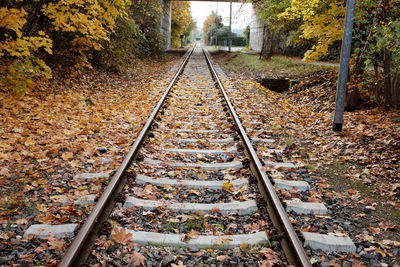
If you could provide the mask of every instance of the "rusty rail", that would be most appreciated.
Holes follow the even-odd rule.
[[[286,239],[289,246],[289,250],[285,251],[288,257],[289,263],[298,266],[311,266],[310,260],[306,254],[304,248],[291,224],[287,214],[278,197],[275,192],[275,190],[268,176],[262,169],[262,164],[256,153],[254,148],[232,105],[228,97],[224,87],[212,63],[209,53],[203,47],[203,52],[205,56],[213,77],[214,77],[216,84],[221,91],[227,104],[229,112],[233,118],[245,146],[245,149],[251,161],[253,169],[262,187],[261,189],[267,194],[267,201],[272,207],[279,224],[274,226],[280,229],[285,233],[284,239]]]
[[[183,62],[160,100],[154,109],[136,140],[135,141],[124,160],[116,172],[113,177],[87,219],[83,225],[58,266],[64,267],[71,266],[77,266],[77,261],[82,261],[81,256],[83,252],[82,250],[90,235],[94,234],[94,229],[106,207],[111,201],[114,194],[131,163],[137,155],[141,147],[145,140],[148,133],[151,129],[151,125],[156,116],[172,88],[178,80],[194,50],[195,46],[193,46],[186,54]]]

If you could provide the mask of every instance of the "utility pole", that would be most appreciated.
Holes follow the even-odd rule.
[[[231,50],[232,40],[231,41],[232,36],[231,32],[232,28],[232,0],[230,0],[230,11],[229,24],[228,41],[229,50],[228,50],[230,54]]]
[[[218,31],[218,2],[217,0],[216,7],[216,16],[215,21],[216,27],[216,31]],[[219,46],[218,45],[218,34],[216,34],[216,42],[215,47]]]
[[[212,27],[212,22],[209,24],[211,24],[210,27],[210,46],[212,46],[212,38],[213,38],[212,34],[212,30],[213,26]],[[210,5],[211,11],[213,14],[213,7],[214,6]]]
[[[333,124],[333,131],[341,132],[343,125],[343,119],[344,109],[347,87],[348,78],[349,70],[349,65],[351,49],[352,33],[354,18],[356,0],[347,0],[345,20],[341,51],[340,60],[340,64],[338,82],[336,97],[335,110]]]

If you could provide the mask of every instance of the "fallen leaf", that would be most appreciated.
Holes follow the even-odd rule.
[[[181,241],[185,242],[188,242],[189,240],[198,238],[199,234],[199,232],[192,229],[189,233],[183,235],[182,234]]]
[[[238,225],[237,227],[237,224],[233,223],[231,223],[227,225],[227,230],[232,229],[237,229]]]
[[[146,263],[146,259],[141,253],[134,251],[133,250],[132,254],[128,254],[127,257],[126,262],[135,265],[133,266],[137,266],[144,265]]]
[[[125,229],[123,228],[114,228],[114,233],[112,234],[112,238],[115,242],[120,244],[125,245],[130,242],[131,239],[133,235],[131,233],[127,233]]]
[[[61,156],[64,161],[68,161],[72,159],[73,159],[74,154],[70,152],[66,152],[61,155],[63,156]]]
[[[206,174],[204,173],[200,173],[198,176],[199,179],[202,180],[208,180],[208,178]]]
[[[233,240],[232,238],[225,236],[219,236],[215,238],[212,242],[217,245],[228,244]]]
[[[56,251],[60,251],[64,248],[65,242],[63,239],[59,239],[54,236],[50,236],[47,240],[47,242],[49,246],[49,248]]]
[[[375,234],[380,234],[380,229],[379,228],[371,227],[367,227],[367,229],[370,233]]]
[[[240,250],[243,252],[244,252],[248,249],[249,245],[247,242],[242,242],[240,246]]]
[[[71,167],[77,168],[82,166],[79,160],[74,160],[70,162]]]
[[[219,213],[220,211],[221,210],[217,207],[213,207],[211,210],[212,213]]]
[[[193,188],[189,190],[188,191],[189,194],[193,194],[199,196],[201,195],[201,192],[198,190]]]
[[[366,267],[367,265],[360,260],[359,259],[355,259],[354,264],[353,262],[352,267]]]
[[[230,256],[226,255],[218,255],[216,259],[220,262],[224,263],[225,261],[231,258]]]
[[[178,264],[171,263],[171,267],[186,267],[185,263],[184,265],[182,261],[179,261]]]
[[[20,218],[22,219],[18,219],[14,222],[18,225],[27,225],[28,224],[28,220],[25,218]]]
[[[204,255],[206,253],[203,251],[200,251],[196,252],[189,254],[193,257],[199,257]]]
[[[357,194],[360,192],[358,191],[353,189],[349,189],[345,192],[347,192],[347,194],[351,196],[352,195]]]
[[[224,190],[229,192],[232,186],[233,186],[230,182],[230,180],[228,180],[224,183],[223,184],[223,190]]]
[[[24,261],[29,262],[33,261],[31,260],[36,256],[33,254],[26,254],[24,255],[20,255],[19,258]]]
[[[259,231],[260,229],[259,225],[256,223],[252,223],[254,224],[248,224],[244,226],[245,230],[249,233],[254,233]]]
[[[378,224],[381,229],[383,229],[383,231],[392,230],[394,230],[397,226],[396,224],[390,223],[386,223],[382,222]]]

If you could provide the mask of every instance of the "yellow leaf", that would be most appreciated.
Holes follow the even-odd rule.
[[[36,207],[38,211],[45,212],[47,211],[47,207],[43,204],[37,204]]]
[[[62,154],[62,158],[64,161],[68,161],[72,159],[73,157],[73,153],[69,152],[66,152]]]
[[[230,182],[230,180],[228,180],[224,183],[223,184],[223,190],[228,191],[230,191],[230,188],[233,186]]]
[[[70,165],[72,166],[70,167],[81,167],[81,164],[79,160],[75,160],[71,161]]]
[[[30,137],[28,137],[25,142],[24,144],[27,146],[34,145],[35,144],[34,140]]]

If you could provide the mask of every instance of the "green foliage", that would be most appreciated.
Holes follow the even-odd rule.
[[[250,26],[247,26],[244,32],[244,35],[246,39],[246,46],[249,45],[250,41]]]
[[[366,0],[357,4],[357,8],[354,31],[354,38],[353,38],[355,45],[354,53],[360,57],[360,60],[364,61],[366,67],[373,67],[374,64],[382,65],[382,53],[385,48],[390,50],[392,54],[392,67],[399,71],[400,43],[400,1],[398,0],[387,1],[386,14],[385,13],[385,0]]]
[[[319,71],[334,70],[338,68],[332,67],[328,67],[321,65],[317,65],[305,63],[303,60],[281,56],[274,56],[268,60],[260,60],[257,55],[253,55],[247,54],[239,53],[230,59],[226,66],[230,69],[237,71],[241,71],[243,70],[259,72],[267,69],[271,72],[270,75],[274,77],[287,77],[295,79],[299,77],[303,77]]]
[[[44,61],[34,56],[29,56],[14,60],[11,64],[1,65],[0,68],[0,80],[5,87],[12,88],[17,95],[23,95],[35,87],[34,77],[39,76],[43,76],[47,78],[51,78],[51,70],[44,62]]]
[[[129,9],[129,14],[135,21],[142,33],[144,42],[141,43],[141,49],[142,53],[138,56],[143,57],[147,57],[151,56],[154,57],[159,58],[163,57],[166,38],[160,31],[161,16],[163,9],[160,1],[156,0],[134,0],[131,5]]]
[[[379,32],[379,34],[377,40],[377,46],[380,51],[382,51],[385,47],[389,49],[391,51],[392,55],[392,66],[396,71],[400,71],[400,17],[399,17],[394,21],[392,21],[388,23],[387,27],[382,27]]]
[[[146,43],[144,36],[139,27],[136,23],[132,18],[129,17],[125,19],[119,19],[117,22],[117,26],[114,33],[110,37],[110,42],[104,42],[103,50],[95,54],[95,62],[100,64],[109,70],[114,71],[121,72],[126,64],[132,62],[132,60],[138,57],[145,57],[146,55],[143,49],[143,44]]]
[[[213,45],[226,45],[228,44],[229,34],[229,27],[227,26],[222,26],[222,27],[215,29],[213,29],[213,39],[211,43]],[[232,46],[245,46],[247,45],[246,40],[246,38],[242,36],[237,36],[237,34],[232,32],[231,34],[231,38]]]
[[[400,70],[400,54],[399,50],[400,44],[400,0],[364,0],[357,2],[353,32],[352,53],[352,81],[352,88],[371,88],[374,82],[376,98],[378,100],[380,68],[384,66],[384,75],[387,79],[384,84],[386,104],[393,101],[387,99],[398,94],[400,102],[400,86],[396,79]],[[269,0],[259,0],[256,5],[258,15],[265,24],[266,39],[270,42],[274,40],[276,32],[285,34],[292,47],[288,50],[295,55],[306,50],[304,57],[305,61],[318,60],[334,60],[339,58],[340,45],[342,41],[346,2],[342,0],[289,0],[285,1]],[[372,82],[369,73],[364,71],[369,68],[375,70],[375,76]],[[270,45],[269,50],[270,55],[272,50]],[[363,73],[369,77],[362,77]]]
[[[211,37],[216,35],[217,31],[224,26],[222,22],[222,17],[217,15],[213,10],[207,17],[204,22],[203,27],[203,35],[205,42],[209,42],[210,43],[212,42]]]

